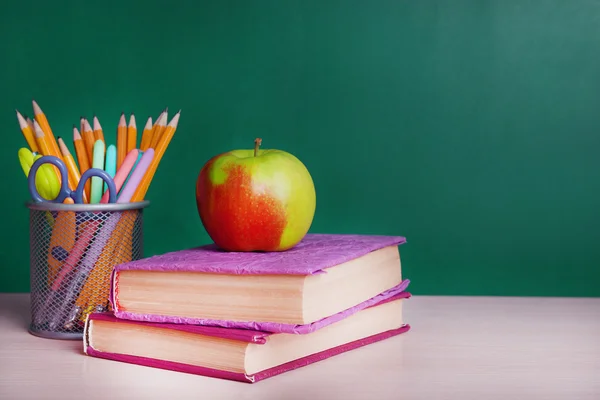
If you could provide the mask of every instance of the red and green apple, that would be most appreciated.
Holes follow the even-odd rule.
[[[232,150],[213,157],[202,167],[197,180],[196,189],[197,208],[202,222],[208,234],[217,246],[226,251],[282,251],[290,249],[300,242],[311,226],[316,208],[316,195],[313,180],[305,165],[295,156],[285,151],[273,149],[260,149],[261,139],[256,139],[254,149]]]

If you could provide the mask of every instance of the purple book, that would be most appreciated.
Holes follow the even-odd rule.
[[[149,322],[217,326],[228,328],[250,329],[262,331],[304,334],[309,333],[341,320],[361,310],[395,296],[405,291],[410,281],[401,278],[398,246],[405,243],[405,238],[398,236],[327,234],[308,234],[295,248],[282,252],[225,252],[212,245],[203,246],[172,252],[118,265],[112,271],[110,302],[116,318]],[[364,277],[378,274],[382,276],[373,288],[382,288],[364,299],[309,323],[291,323],[263,320],[238,320],[179,315],[133,311],[120,302],[120,276],[130,271],[143,271],[155,273],[191,273],[232,276],[267,275],[277,275],[301,278],[326,274],[334,268],[347,269],[354,268],[358,271],[355,260],[363,259],[381,250],[387,250],[385,277],[381,272],[371,272],[369,264],[360,267]],[[377,271],[373,265],[373,271]]]
[[[241,329],[194,325],[144,322],[120,319],[109,313],[92,313],[86,322],[84,334],[84,352],[88,356],[156,368],[248,383],[253,383],[324,360],[339,354],[402,334],[410,330],[410,325],[403,323],[399,301],[411,297],[409,292],[401,292],[348,317],[346,326],[340,324],[326,328],[316,337],[306,336],[313,345],[306,346],[307,341],[293,342],[270,341],[277,333],[248,329]],[[255,368],[252,372],[246,369],[253,364],[251,358],[261,353],[260,347],[274,345],[278,346],[272,354],[289,354],[270,361],[265,368]],[[244,353],[246,358],[235,365],[226,366],[225,360],[233,360],[232,354]],[[185,357],[178,356],[181,340],[186,351]],[[204,361],[193,361],[194,353],[203,355]],[[254,349],[243,350],[246,345],[253,345]],[[303,350],[292,350],[298,346],[305,346]],[[207,360],[207,354],[212,354],[212,362]],[[375,314],[365,315],[371,310],[376,310]],[[368,328],[366,321],[374,324]],[[219,345],[219,338],[225,342]],[[222,350],[226,345],[230,350]],[[140,341],[147,344],[140,346]]]

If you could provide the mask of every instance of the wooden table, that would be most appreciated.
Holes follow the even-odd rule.
[[[61,341],[39,338],[28,333],[29,303],[27,294],[0,294],[0,399],[175,399],[263,399],[302,400],[323,399],[389,399],[406,400],[417,399],[506,400],[510,399],[547,400],[600,399],[600,299],[453,297],[414,297],[406,302],[406,321],[413,325],[410,332],[252,385],[97,359],[83,355],[81,341]]]

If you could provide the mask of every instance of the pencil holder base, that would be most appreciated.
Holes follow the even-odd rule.
[[[28,327],[28,332],[34,336],[48,339],[63,340],[82,340],[83,336],[83,332],[74,332],[70,333],[62,332],[51,331],[41,330],[37,329],[33,324]]]
[[[29,204],[30,212],[30,279],[31,323],[28,330],[32,335],[52,339],[82,339],[85,321],[90,313],[110,311],[109,296],[111,283],[110,276],[115,265],[139,259],[143,253],[143,211],[148,202],[116,204],[75,204],[37,203]]]

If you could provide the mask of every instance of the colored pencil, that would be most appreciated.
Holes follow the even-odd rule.
[[[21,131],[31,151],[38,153],[39,151],[35,137],[34,133],[24,117],[21,114],[17,109],[16,111],[17,117],[20,128]]]
[[[58,137],[58,143],[69,174],[69,186],[71,190],[75,190],[81,178],[81,175],[73,157],[61,137]],[[87,203],[87,197],[84,190],[83,197],[82,195],[84,203]]]
[[[46,141],[47,141],[49,148],[52,152],[52,154],[61,159],[59,148],[48,121],[46,116],[39,106],[35,100],[32,100],[33,107],[34,111],[34,118],[38,123],[42,131],[44,132]]]
[[[83,129],[81,133],[85,144],[87,154],[91,164],[93,164],[94,149],[94,145],[96,141],[92,128],[89,123],[87,119],[83,118]]]
[[[127,143],[126,154],[127,154],[137,147],[137,129],[136,122],[134,114],[131,114],[129,124],[127,130]]]
[[[166,128],[166,125],[168,116],[168,112],[164,111],[158,119],[153,129],[152,138],[151,143],[149,147],[155,149],[157,146],[163,133]]]
[[[33,122],[27,115],[26,118],[26,122],[29,127],[31,130],[31,132],[34,132],[34,127]]]
[[[97,140],[101,140],[105,143],[105,147],[106,145],[105,138],[104,137],[103,130],[97,117],[98,116],[94,116],[93,119],[93,130],[95,141]]]
[[[127,127],[125,115],[122,111],[117,129],[117,170],[121,165],[126,156],[127,152]]]
[[[144,199],[150,184],[153,178],[157,168],[177,128],[177,127],[181,111],[180,109],[175,115],[168,125],[165,131],[157,145],[155,151],[154,156],[149,167],[133,195],[131,201],[134,202],[142,201]]]
[[[144,151],[147,150],[150,144],[152,137],[152,117],[148,117],[148,119],[144,128],[142,135],[140,146],[140,150]]]

